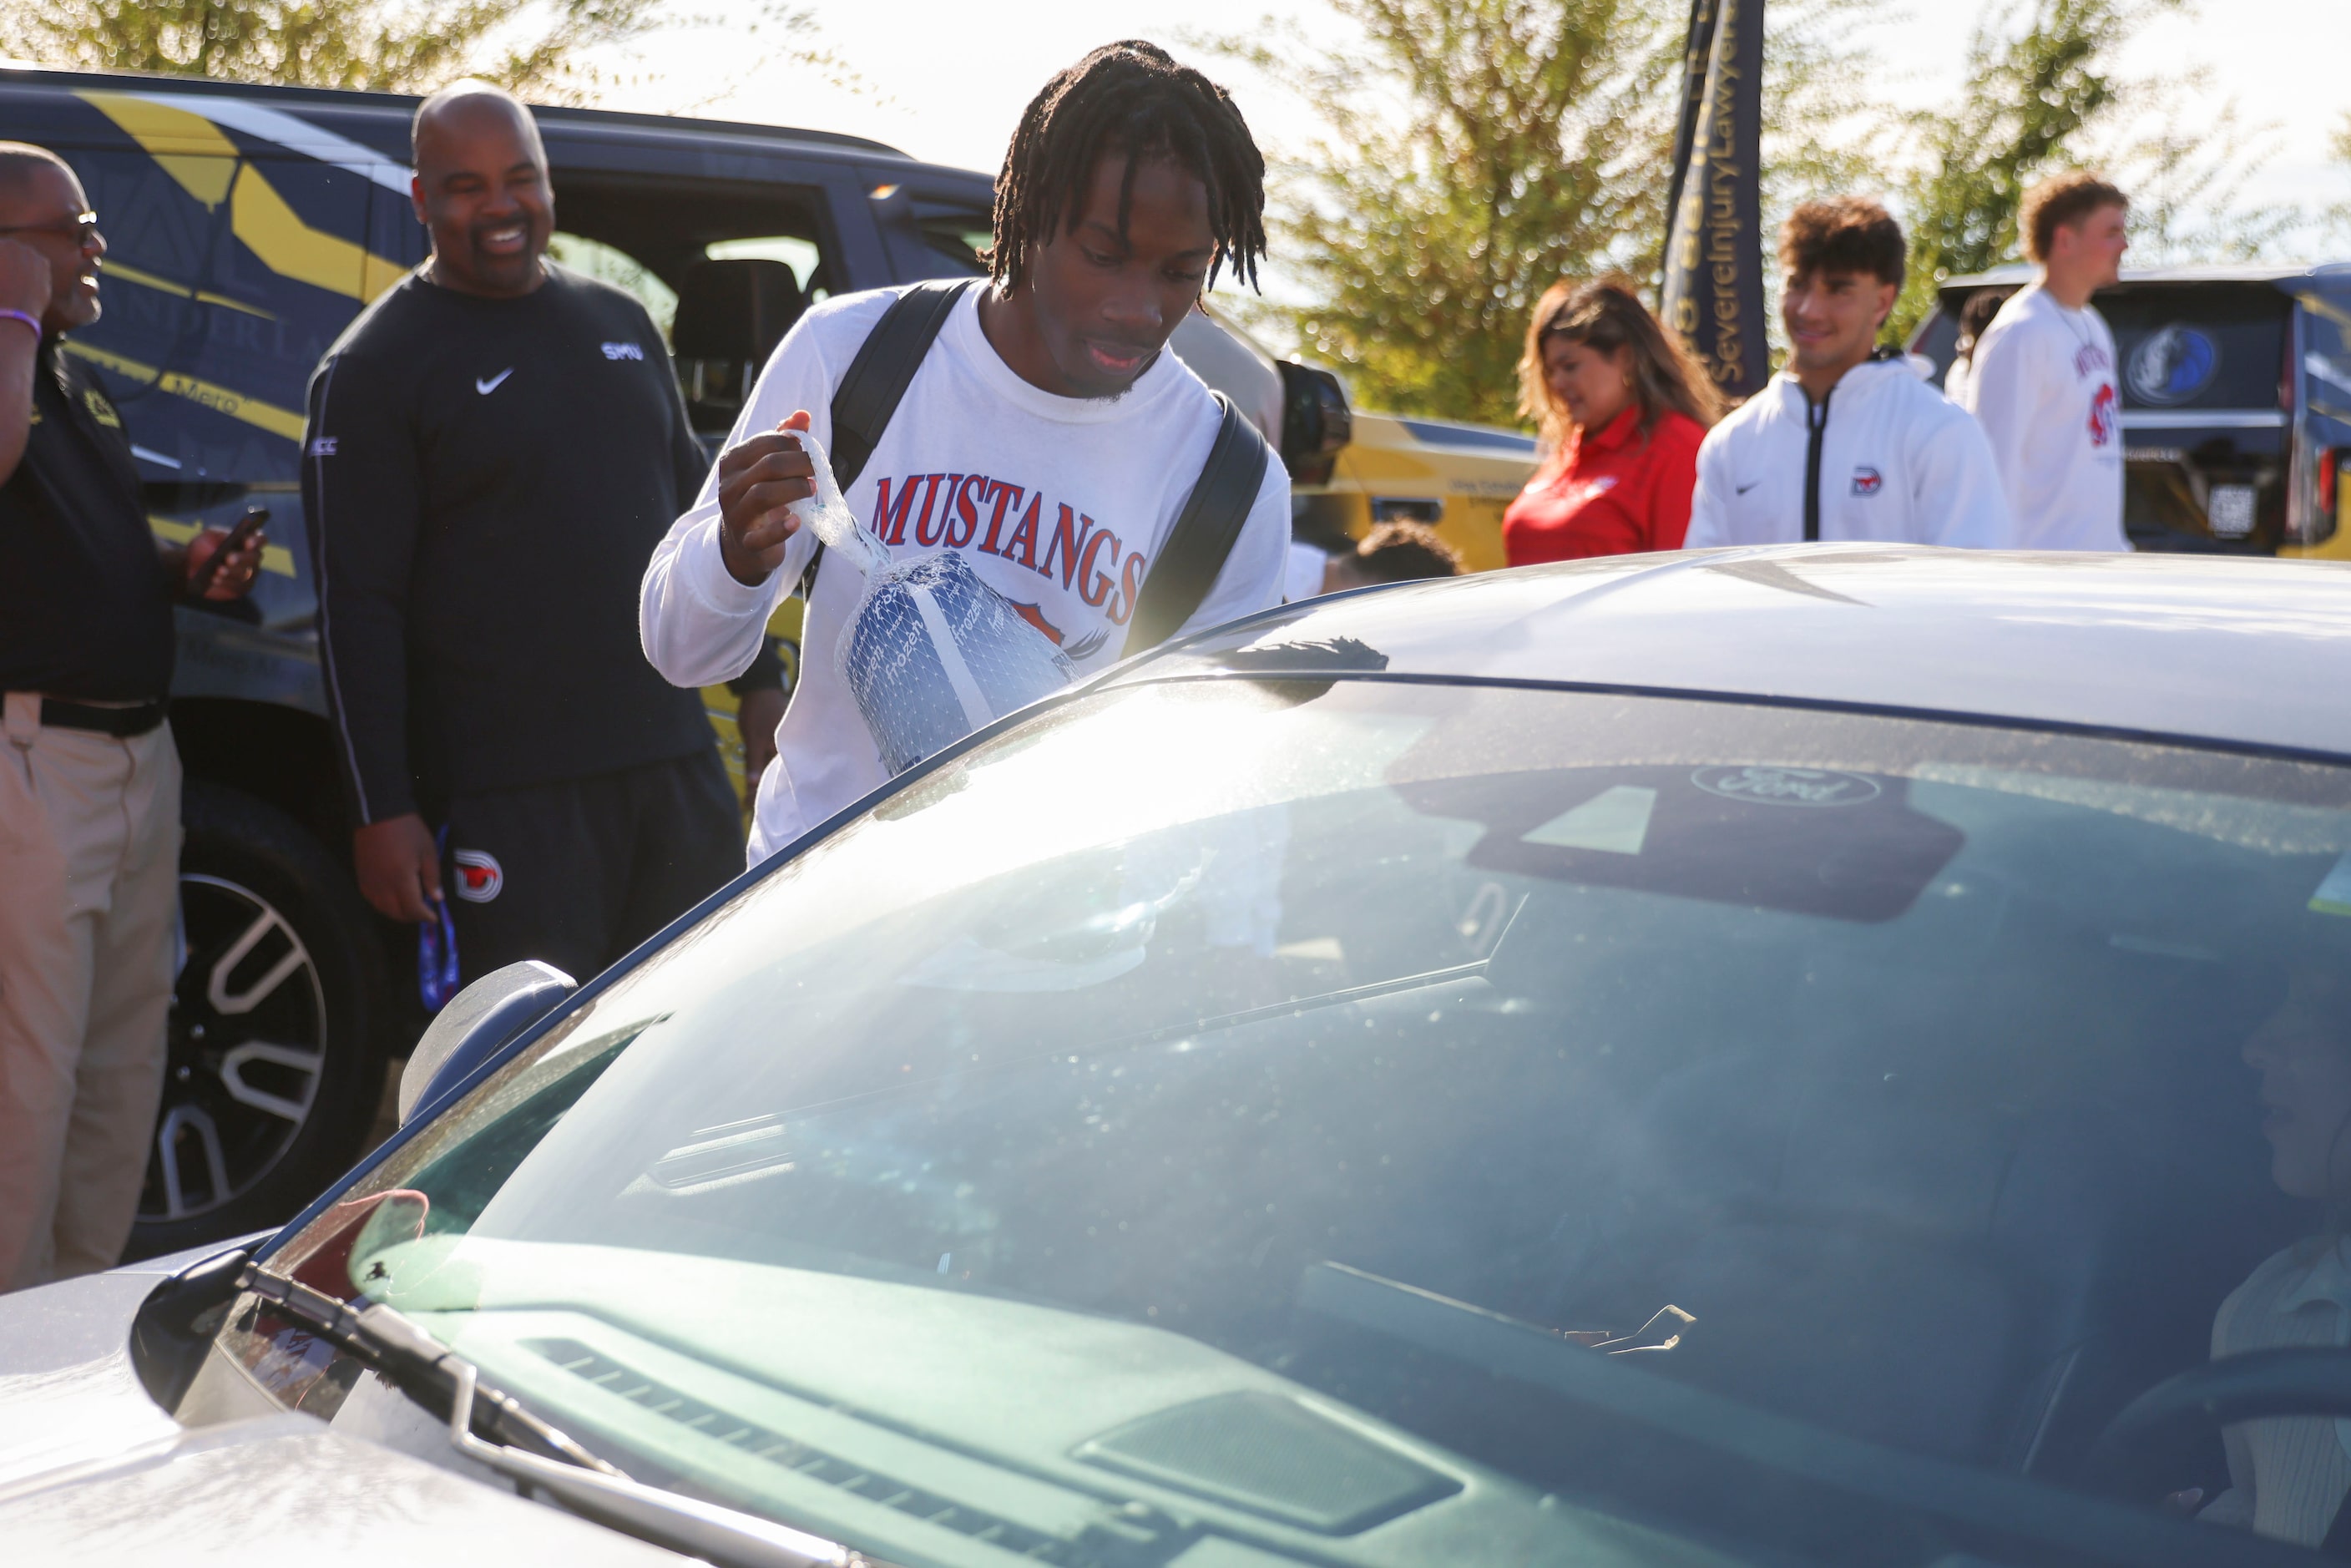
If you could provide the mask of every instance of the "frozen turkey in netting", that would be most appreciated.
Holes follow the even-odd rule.
[[[798,436],[811,460],[816,495],[791,508],[833,554],[855,565],[865,579],[863,594],[843,626],[835,651],[836,667],[861,710],[887,771],[894,777],[991,721],[1065,687],[1077,674],[1069,658],[1002,595],[982,581],[960,554],[951,549],[900,564],[882,539],[858,521],[843,502],[821,444],[804,432]]]

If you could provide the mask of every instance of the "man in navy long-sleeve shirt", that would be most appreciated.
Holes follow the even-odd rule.
[[[326,681],[355,822],[354,860],[362,892],[388,917],[425,922],[450,893],[465,978],[525,957],[542,957],[586,978],[740,869],[737,808],[696,695],[670,687],[643,659],[635,624],[637,579],[653,544],[699,485],[705,468],[657,328],[631,295],[543,262],[554,219],[545,155],[527,109],[499,90],[465,83],[426,100],[415,121],[416,202],[434,245],[427,263],[376,300],[339,340],[312,379],[303,471],[307,517],[317,570]]]

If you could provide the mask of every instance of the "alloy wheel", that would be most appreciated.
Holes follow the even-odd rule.
[[[258,1184],[284,1157],[311,1115],[326,1059],[328,1009],[318,966],[299,933],[277,908],[253,889],[220,876],[183,872],[180,883],[183,953],[171,1009],[167,1065],[158,1130],[139,1212],[141,1222],[191,1219],[226,1206]]]

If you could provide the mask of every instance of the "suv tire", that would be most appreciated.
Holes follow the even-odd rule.
[[[384,968],[369,914],[346,871],[285,812],[244,792],[199,779],[185,785],[181,874],[182,958],[172,1010],[164,1094],[128,1258],[162,1254],[281,1224],[360,1155],[381,1101],[386,1058],[374,1027],[383,1016]]]

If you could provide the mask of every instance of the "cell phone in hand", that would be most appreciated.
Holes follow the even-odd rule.
[[[267,508],[256,505],[248,507],[243,517],[229,531],[190,583],[187,591],[191,597],[202,597],[211,590],[230,554],[247,546],[270,520],[271,513]]]

